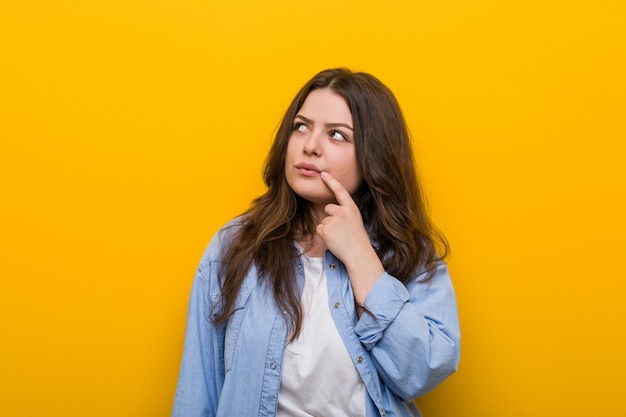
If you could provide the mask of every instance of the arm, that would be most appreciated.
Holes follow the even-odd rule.
[[[183,354],[172,413],[172,417],[214,416],[216,411],[223,381],[223,362],[221,358],[224,334],[222,327],[216,328],[210,320],[211,301],[210,296],[211,277],[214,273],[214,264],[207,260],[208,256],[206,253],[198,269],[192,288],[189,302]]]
[[[407,288],[397,279],[386,273],[372,247],[357,206],[345,188],[328,173],[323,172],[321,177],[334,194],[338,204],[330,204],[325,207],[327,217],[315,229],[327,246],[346,266],[356,303],[366,309],[361,314],[355,330],[363,345],[370,351],[374,364],[386,386],[397,395],[405,400],[410,400],[428,392],[456,370],[459,358],[459,326],[455,295],[445,264],[441,263],[432,279],[426,283],[418,282],[422,277],[415,277]]]
[[[371,244],[369,236],[366,230],[358,207],[348,192],[339,181],[326,172],[322,172],[321,177],[324,182],[334,194],[338,204],[328,204],[325,208],[326,216],[316,228],[316,232],[323,240],[329,250],[343,262],[348,272],[355,300],[358,306],[362,308],[366,297],[384,271],[384,268]]]
[[[386,386],[397,395],[407,401],[420,396],[431,390],[457,369],[460,353],[460,334],[455,293],[446,267],[442,262],[431,281],[424,283],[416,282],[409,291],[401,282],[386,273],[381,276],[365,300],[365,311],[356,325],[355,330],[363,345],[370,351],[374,364]]]

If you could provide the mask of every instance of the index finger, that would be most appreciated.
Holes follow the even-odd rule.
[[[355,204],[350,194],[342,184],[330,174],[327,172],[323,171],[320,175],[322,179],[326,185],[333,193],[337,201],[341,206],[353,205]]]

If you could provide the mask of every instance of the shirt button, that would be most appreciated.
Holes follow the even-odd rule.
[[[340,303],[339,302],[335,302],[333,306],[335,309],[336,309],[340,307]]]
[[[330,269],[335,269],[336,267],[336,265],[332,263],[329,265]]]
[[[381,417],[385,417],[386,415],[386,413],[384,409],[382,409],[381,412]]]
[[[302,265],[300,264],[298,264],[297,269],[300,270],[302,269]]]
[[[364,357],[360,356],[357,358],[357,361],[360,365],[363,361],[363,358]]]
[[[269,366],[270,366],[270,369],[275,370],[277,366],[278,365],[274,362],[271,362]]]

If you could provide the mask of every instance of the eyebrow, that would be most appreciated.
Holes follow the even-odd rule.
[[[324,126],[328,128],[340,127],[344,127],[352,131],[353,131],[353,129],[350,125],[343,123],[328,123]],[[314,124],[313,120],[299,114],[294,117],[297,118],[301,119],[304,121],[309,124]]]

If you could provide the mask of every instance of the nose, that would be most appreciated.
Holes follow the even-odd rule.
[[[322,138],[320,133],[316,132],[312,132],[304,141],[303,152],[308,155],[317,156],[321,155],[322,151]]]

